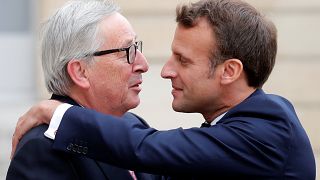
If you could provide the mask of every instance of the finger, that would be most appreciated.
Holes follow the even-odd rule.
[[[18,143],[16,137],[18,137],[14,135],[16,134],[13,134],[12,141],[12,146],[10,158],[12,160],[13,157],[15,153],[16,147]]]
[[[12,149],[10,157],[10,159],[12,159],[15,153],[17,146],[20,141],[21,137],[19,138],[16,136],[14,136],[12,142]]]
[[[24,123],[24,116],[20,117],[16,125],[16,127],[12,137],[12,148],[11,152],[10,159],[12,159],[14,155],[18,144],[22,136],[21,133],[22,126]]]
[[[12,148],[10,157],[11,161],[15,153],[16,147],[17,142],[16,141],[15,137],[13,137],[12,142]]]

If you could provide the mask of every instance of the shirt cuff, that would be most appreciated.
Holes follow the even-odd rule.
[[[48,138],[54,140],[55,138],[56,133],[59,126],[61,122],[62,118],[67,110],[71,107],[73,106],[71,105],[66,103],[62,103],[64,104],[59,105],[56,110],[55,110],[50,122],[49,127],[45,133],[43,134]]]

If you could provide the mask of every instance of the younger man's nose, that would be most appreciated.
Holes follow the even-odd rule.
[[[161,73],[161,77],[167,79],[169,79],[174,78],[177,74],[173,67],[172,61],[170,58],[165,64],[162,69]]]

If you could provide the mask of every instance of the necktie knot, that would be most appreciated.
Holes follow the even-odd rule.
[[[211,124],[209,124],[206,122],[205,122],[201,124],[201,128],[206,127],[211,127]]]

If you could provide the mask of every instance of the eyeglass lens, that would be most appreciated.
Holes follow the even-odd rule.
[[[130,64],[134,62],[136,55],[137,48],[141,53],[142,48],[142,44],[141,42],[137,42],[137,43],[131,46],[130,45],[129,52],[129,62]]]

